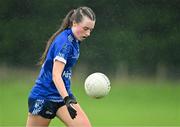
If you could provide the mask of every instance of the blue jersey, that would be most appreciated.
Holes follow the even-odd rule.
[[[66,29],[57,36],[54,40],[49,48],[44,64],[43,64],[38,77],[32,90],[30,94],[31,99],[32,98],[45,99],[52,101],[59,102],[63,101],[63,100],[56,87],[52,79],[52,72],[54,61],[57,60],[62,62],[66,64],[65,65],[63,72],[61,76],[63,80],[67,91],[69,95],[72,95],[71,89],[70,88],[71,84],[70,80],[71,80],[72,71],[72,67],[74,66],[78,59],[80,54],[79,49],[80,42],[77,40],[75,38],[73,34],[71,29]]]

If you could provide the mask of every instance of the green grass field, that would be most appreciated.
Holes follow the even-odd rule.
[[[87,114],[93,126],[96,127],[129,126],[127,127],[134,126],[180,126],[180,84],[173,82],[155,82],[147,80],[141,81],[127,81],[112,82],[112,88],[109,95],[102,99],[93,99],[87,96],[83,88],[83,82],[79,82],[73,81],[73,91],[76,96],[78,101]],[[25,126],[27,114],[27,98],[33,84],[35,77],[31,74],[27,76],[22,73],[16,75],[12,75],[8,77],[1,75],[0,84],[0,126]],[[51,122],[50,126],[63,126],[62,122],[56,118]]]

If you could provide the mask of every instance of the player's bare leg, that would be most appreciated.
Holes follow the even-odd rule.
[[[49,123],[50,123],[51,119],[47,119],[42,117],[38,115],[33,115],[30,113],[28,113],[27,124],[26,122],[26,127],[48,127]]]
[[[91,127],[90,121],[88,119],[86,115],[82,109],[79,104],[75,104],[73,105],[77,112],[77,114],[76,118],[72,119],[70,116],[66,106],[61,106],[63,107],[59,108],[56,114],[59,119],[64,122],[67,127]]]

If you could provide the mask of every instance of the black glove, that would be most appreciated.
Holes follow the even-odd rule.
[[[67,95],[64,99],[64,101],[67,107],[69,113],[72,119],[73,119],[77,116],[77,112],[73,106],[72,104],[77,104],[76,100],[75,99],[68,96]]]

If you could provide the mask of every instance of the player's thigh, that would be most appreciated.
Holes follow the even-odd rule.
[[[72,119],[70,116],[66,106],[63,106],[59,108],[56,114],[59,119],[65,123],[65,125],[67,125],[69,127],[91,127],[91,126],[90,122],[88,118],[82,109],[79,104],[75,104],[73,105],[77,112],[77,115],[75,119]]]
[[[30,113],[28,113],[27,124],[26,122],[26,127],[47,127],[49,124],[51,120],[51,119],[44,118],[41,116],[37,115],[33,115]]]

